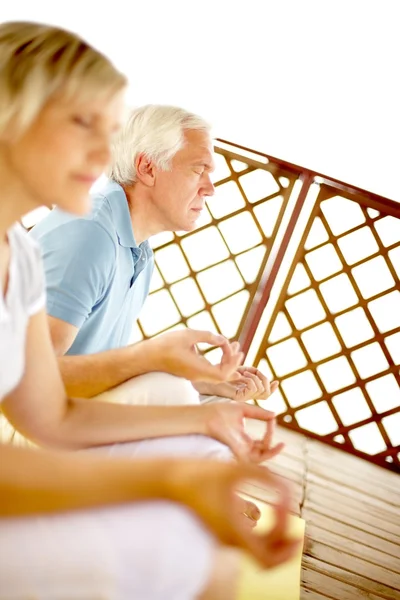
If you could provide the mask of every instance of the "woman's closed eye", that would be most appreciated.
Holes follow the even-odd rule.
[[[78,125],[85,128],[90,129],[93,125],[93,118],[89,116],[83,115],[75,115],[73,118],[73,122]]]

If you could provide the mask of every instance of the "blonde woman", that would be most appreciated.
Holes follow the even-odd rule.
[[[125,78],[99,53],[71,33],[45,25],[25,23],[0,24],[0,399],[3,411],[15,428],[42,448],[32,449],[3,444],[0,448],[0,599],[14,600],[35,596],[41,600],[108,598],[114,600],[188,600],[196,598],[234,598],[239,549],[248,549],[265,567],[276,565],[290,557],[298,545],[286,539],[286,518],[289,500],[286,486],[267,471],[253,465],[270,452],[270,430],[265,440],[252,441],[243,433],[244,416],[265,417],[261,412],[225,409],[207,413],[202,433],[215,436],[214,444],[228,443],[238,457],[247,460],[237,464],[188,458],[145,458],[146,452],[134,453],[132,441],[148,437],[144,416],[130,407],[66,398],[46,323],[43,275],[38,250],[16,221],[24,214],[38,206],[55,204],[79,215],[88,210],[88,189],[109,161],[111,135],[119,126]],[[275,531],[263,537],[254,535],[240,516],[244,506],[233,491],[242,479],[255,479],[280,491]],[[150,431],[151,438],[157,429],[164,435],[196,433],[190,429],[193,407],[187,407],[177,432],[166,415],[157,415],[157,426]],[[111,444],[111,457],[71,451]],[[238,364],[234,353],[227,348],[225,365],[233,372]],[[201,456],[201,436],[192,436],[198,438]]]

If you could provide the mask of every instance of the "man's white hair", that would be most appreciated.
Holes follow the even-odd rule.
[[[169,170],[172,158],[184,145],[184,132],[188,130],[197,130],[211,133],[211,127],[204,119],[179,107],[164,105],[146,105],[131,112],[112,145],[111,163],[107,173],[110,178],[120,184],[130,185],[136,181],[135,161],[137,156],[142,154],[152,161],[162,170]]]

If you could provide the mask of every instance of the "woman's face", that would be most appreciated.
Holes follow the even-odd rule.
[[[9,168],[18,179],[34,204],[50,206],[54,204],[67,211],[82,215],[90,209],[89,190],[96,179],[102,174],[110,159],[110,147],[113,134],[119,129],[122,117],[123,103],[123,91],[108,97],[104,94],[90,100],[69,99],[58,97],[48,102],[32,124],[20,138],[7,144],[7,160]]]

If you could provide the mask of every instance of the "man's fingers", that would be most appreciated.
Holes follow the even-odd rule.
[[[241,376],[238,370],[243,360],[244,356],[242,352],[240,352],[240,346],[236,341],[231,344],[227,343],[220,346],[222,350],[222,357],[219,366],[221,374],[221,381],[231,381],[236,379]]]
[[[242,376],[240,380],[240,383],[244,384],[246,390],[249,395],[249,399],[250,398],[257,394],[258,390],[256,382],[251,378]]]
[[[258,387],[258,397],[260,397],[260,399],[264,399],[268,398],[271,393],[269,379],[260,371],[256,369],[256,373],[252,373],[252,371],[249,372],[257,379]]]
[[[247,386],[242,386],[244,387],[238,387],[236,390],[235,397],[234,399],[240,402],[246,402],[249,400],[253,399],[254,394],[252,392]]]
[[[229,361],[232,356],[238,357],[240,354],[241,360],[243,355],[240,351],[239,353],[240,347],[234,343],[235,344],[230,344],[228,341],[227,343],[220,346],[222,353],[221,363],[223,364],[227,361]]]
[[[192,370],[196,374],[195,378],[199,381],[225,382],[238,377],[237,367],[238,367],[242,359],[242,353],[229,355],[225,354],[223,358],[219,364],[212,364],[203,355],[193,352],[189,352],[186,357],[188,368]],[[194,379],[193,375],[190,379]]]
[[[255,367],[249,366],[242,366],[240,369],[240,370],[243,375],[244,371],[247,371],[253,374],[257,374],[257,369]]]
[[[269,379],[259,370],[257,370],[256,375],[261,381],[262,385],[267,398],[271,393],[271,385]]]
[[[215,334],[209,331],[199,330],[186,330],[189,332],[190,338],[193,344],[204,343],[219,347],[225,345],[229,346],[229,342],[223,335]]]
[[[255,392],[257,396],[262,394],[265,390],[263,383],[260,378],[256,375],[248,371],[244,371],[244,376],[254,382]]]
[[[240,346],[239,342],[233,341],[235,342],[231,342],[231,345],[230,343],[233,352],[236,353],[238,353],[240,350]]]
[[[221,381],[227,381],[236,380],[239,374],[237,369],[243,359],[243,353],[239,353],[234,355],[230,358],[229,362],[221,362],[218,366],[220,373]]]
[[[240,345],[238,342],[234,342],[230,343],[224,336],[205,331],[194,330],[193,332],[195,339],[194,343],[198,343],[203,342],[221,348],[223,354],[221,362],[228,360],[232,355],[240,355],[242,361],[243,355],[240,351]]]
[[[274,393],[279,386],[279,382],[275,380],[270,383],[270,395]]]
[[[258,369],[254,367],[243,366],[238,369],[242,376],[248,377],[252,376],[257,378],[261,383],[261,387],[257,386],[259,390],[258,399],[267,399],[271,394],[275,392],[279,385],[279,381],[274,381],[270,382],[268,378]]]

